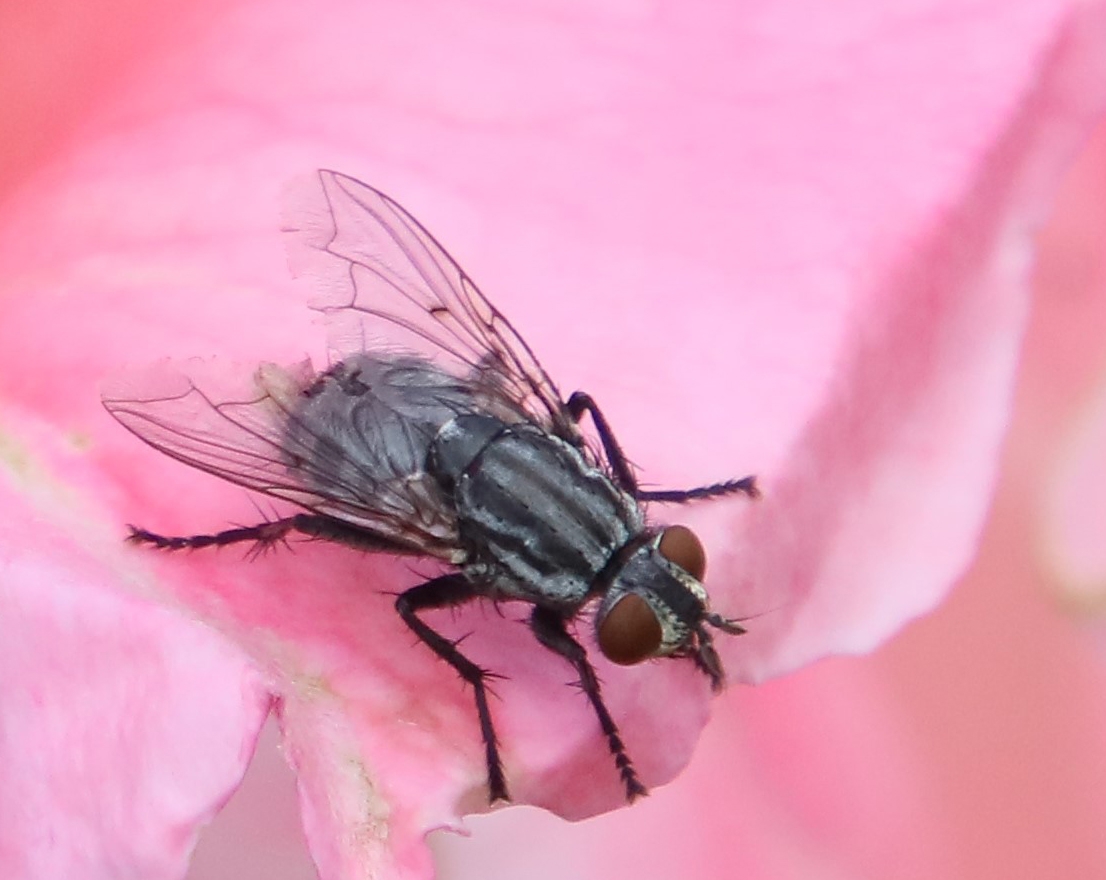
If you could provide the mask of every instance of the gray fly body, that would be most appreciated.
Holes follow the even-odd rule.
[[[484,585],[491,596],[522,600],[573,613],[587,599],[607,561],[632,538],[641,533],[645,523],[634,497],[616,487],[605,473],[587,462],[578,449],[530,424],[508,426],[491,417],[471,413],[444,426],[430,454],[429,466],[459,515],[463,544],[472,549],[463,569],[470,581]]]
[[[490,798],[509,798],[487,698],[487,673],[420,618],[421,612],[484,598],[530,603],[530,627],[539,642],[572,665],[601,726],[630,801],[646,792],[628,757],[585,650],[570,628],[585,607],[593,607],[597,646],[613,662],[629,665],[658,657],[689,657],[719,689],[724,675],[710,632],[741,633],[740,625],[711,611],[702,582],[706,559],[700,542],[686,526],[650,527],[642,506],[650,502],[679,503],[740,493],[756,496],[753,477],[684,490],[642,490],[600,409],[580,391],[564,399],[520,336],[425,229],[390,198],[362,183],[331,171],[319,171],[295,206],[287,228],[293,267],[314,278],[323,296],[312,305],[330,317],[334,363],[327,371],[261,365],[246,392],[215,396],[190,379],[179,375],[159,392],[105,391],[104,405],[122,424],[160,451],[225,479],[298,505],[304,511],[282,519],[205,535],[172,537],[133,527],[130,540],[169,550],[253,542],[266,547],[296,532],[378,552],[439,557],[454,569],[404,592],[396,599],[397,612],[416,635],[472,685],[486,754]],[[588,444],[578,424],[589,413],[598,443]],[[388,333],[389,348],[366,347],[363,339]]]
[[[280,444],[290,472],[308,474],[311,487],[321,494],[361,507],[369,520],[393,521],[401,530],[405,522],[420,524],[425,532],[440,532],[445,553],[425,545],[425,535],[415,534],[411,551],[441,556],[460,563],[458,524],[453,508],[446,503],[438,483],[427,470],[427,462],[441,428],[478,406],[476,391],[470,383],[443,372],[425,359],[413,356],[390,357],[368,352],[348,356],[314,380],[287,403],[285,435]]]

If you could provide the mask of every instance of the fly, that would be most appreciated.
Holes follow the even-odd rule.
[[[375,552],[439,558],[451,567],[446,573],[406,590],[396,598],[396,612],[419,639],[472,686],[485,751],[490,801],[509,799],[487,695],[489,673],[421,619],[422,612],[483,599],[529,603],[529,625],[538,642],[570,663],[599,722],[630,802],[646,793],[601,696],[600,681],[570,624],[593,606],[596,641],[606,658],[625,666],[660,657],[689,657],[719,691],[725,679],[711,630],[738,635],[743,627],[711,610],[704,586],[705,554],[699,539],[686,526],[651,527],[642,506],[652,502],[677,503],[757,492],[753,476],[685,490],[643,490],[601,410],[590,396],[579,391],[565,399],[520,336],[425,228],[386,195],[345,175],[323,170],[311,179],[310,194],[286,229],[293,266],[315,278],[322,295],[311,304],[331,319],[332,367],[317,373],[307,363],[291,368],[261,365],[246,396],[216,396],[185,375],[151,393],[105,392],[103,404],[114,417],[146,443],[182,462],[258,492],[295,503],[302,511],[284,518],[206,535],[172,537],[132,526],[129,540],[169,551],[250,542],[265,548],[294,532]],[[585,413],[592,419],[598,444],[589,445],[579,427]],[[373,349],[364,339],[387,329],[390,346]]]

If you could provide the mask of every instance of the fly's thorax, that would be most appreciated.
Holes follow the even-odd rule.
[[[508,424],[487,415],[462,415],[441,427],[427,459],[428,469],[452,498],[463,545],[469,555],[465,572],[489,594],[521,599],[572,612],[588,598],[598,575],[616,552],[643,529],[641,509],[633,498],[613,484],[608,475],[588,461],[578,448],[532,423]]]
[[[465,414],[446,422],[439,430],[429,450],[427,465],[429,471],[439,482],[443,490],[452,495],[467,472],[471,472],[486,447],[507,428],[506,424],[494,417],[481,414]]]
[[[646,536],[614,574],[596,613],[595,623],[599,645],[605,656],[617,664],[630,665],[652,658],[681,654],[695,642],[696,634],[708,613],[708,597],[701,581],[706,565],[701,545],[691,531],[681,526],[673,526],[658,533]]]

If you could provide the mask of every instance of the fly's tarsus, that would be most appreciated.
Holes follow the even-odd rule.
[[[135,544],[146,544],[162,550],[174,551],[188,549],[200,549],[210,547],[220,547],[243,542],[251,542],[255,544],[255,550],[262,552],[279,542],[284,542],[289,532],[297,528],[298,515],[247,527],[237,527],[212,534],[185,536],[165,536],[131,525],[129,529],[128,542]]]
[[[735,494],[742,494],[752,499],[760,498],[760,492],[754,476],[748,476],[743,478],[691,489],[677,490],[639,490],[636,496],[640,501],[649,502],[682,503],[719,498]]]

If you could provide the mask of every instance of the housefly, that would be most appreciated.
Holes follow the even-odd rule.
[[[487,695],[487,672],[423,620],[420,613],[481,598],[529,603],[529,625],[538,642],[571,664],[602,728],[629,800],[646,793],[601,696],[600,682],[571,625],[586,608],[593,609],[596,641],[605,657],[624,666],[659,657],[688,657],[720,690],[724,674],[710,631],[741,634],[740,624],[711,610],[703,585],[705,553],[694,533],[684,526],[651,527],[642,505],[757,494],[752,476],[686,490],[642,489],[603,414],[590,396],[578,391],[565,400],[523,339],[430,234],[398,204],[371,187],[334,171],[318,171],[286,223],[292,267],[313,277],[320,295],[311,305],[328,315],[333,353],[329,369],[259,367],[248,395],[215,395],[187,375],[153,393],[106,392],[103,405],[126,428],[163,453],[226,480],[297,505],[301,512],[259,525],[176,538],[132,526],[130,540],[168,550],[251,542],[263,549],[295,532],[376,552],[437,558],[450,566],[443,574],[400,593],[394,605],[405,624],[472,687],[485,751],[490,799],[509,799]],[[588,441],[579,427],[588,414],[598,442]],[[366,344],[372,337],[388,339],[387,346]]]

